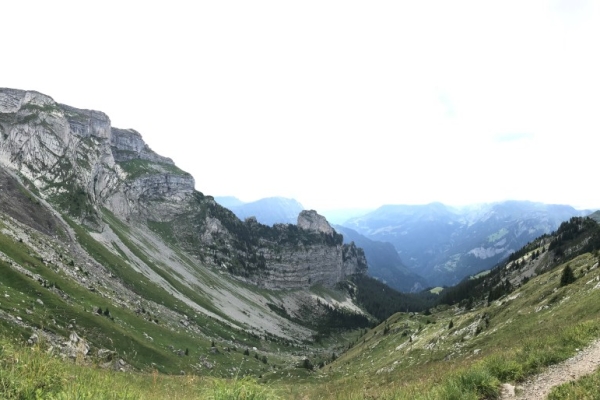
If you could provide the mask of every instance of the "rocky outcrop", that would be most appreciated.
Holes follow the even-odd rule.
[[[85,194],[79,201],[89,202],[89,209],[105,206],[120,216],[127,217],[137,214],[161,216],[172,211],[172,205],[187,200],[194,191],[194,180],[190,175],[178,169],[171,159],[158,155],[149,148],[137,131],[112,128],[110,120],[102,111],[84,110],[57,103],[50,97],[36,92],[0,88],[0,162],[19,172],[39,189],[42,196],[51,199],[61,198],[60,202],[67,205],[75,200],[71,197],[80,192]],[[171,203],[167,206],[143,202],[158,200]]]
[[[274,289],[307,288],[316,284],[332,287],[339,282],[344,280],[351,275],[367,273],[367,263],[363,250],[356,247],[354,243],[343,244],[343,237],[335,232],[324,217],[313,210],[308,211],[304,210],[299,214],[297,227],[306,235],[296,240],[292,239],[271,248],[264,248],[260,250],[266,260],[266,268],[260,279],[256,283],[264,287]],[[293,231],[291,226],[280,225],[278,229]]]
[[[327,221],[325,217],[320,215],[314,210],[303,210],[298,217],[297,224],[300,228],[317,232],[321,232],[327,234],[332,235],[334,234],[334,230]]]
[[[110,120],[104,113],[88,110],[80,110],[54,102],[51,97],[35,92],[0,89],[0,124],[2,132],[0,139],[0,162],[6,166],[18,171],[38,188],[42,196],[49,198],[64,195],[70,195],[82,189],[93,202],[101,202],[103,198],[115,189],[118,179],[115,169],[115,163],[108,145],[110,137]]]
[[[367,270],[363,252],[355,246],[342,244],[342,236],[336,233],[326,220],[314,211],[301,211],[297,225],[282,225],[271,228],[253,220],[243,223],[234,214],[220,206],[211,198],[196,191],[193,177],[175,166],[172,160],[152,151],[136,130],[113,128],[107,115],[99,111],[83,110],[57,103],[51,97],[35,92],[0,88],[0,163],[22,175],[38,189],[41,195],[76,220],[88,222],[89,226],[100,228],[102,209],[106,208],[119,218],[144,226],[148,220],[169,224],[175,240],[204,264],[220,268],[224,266],[234,275],[261,286],[272,288],[304,288],[314,284],[332,286],[349,276]]]
[[[130,129],[125,129],[111,128],[111,146],[114,158],[116,162],[124,162],[139,159],[147,160],[153,162],[174,165],[173,161],[169,158],[161,156],[152,151],[149,147],[143,140],[141,134],[134,130]]]

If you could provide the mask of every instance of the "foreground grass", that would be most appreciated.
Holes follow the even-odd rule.
[[[548,396],[548,400],[600,400],[600,369],[594,373],[584,377],[576,381],[563,384],[553,389]]]
[[[279,398],[271,388],[257,383],[250,379],[228,380],[206,377],[190,376],[168,376],[155,372],[151,374],[122,373],[100,369],[92,366],[84,366],[68,361],[63,361],[48,354],[43,346],[26,347],[3,339],[0,343],[0,399],[51,399],[55,400],[118,399],[207,399],[274,400]]]

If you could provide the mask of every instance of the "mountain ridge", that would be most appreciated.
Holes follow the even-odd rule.
[[[21,274],[36,276],[42,282],[54,280],[62,286],[87,291],[80,299],[70,301],[87,311],[80,315],[86,319],[91,308],[97,309],[103,301],[123,308],[117,325],[132,324],[140,329],[123,332],[148,357],[166,357],[173,365],[162,364],[161,370],[170,370],[182,362],[164,353],[167,337],[153,343],[141,333],[156,330],[140,318],[142,309],[153,310],[152,321],[187,333],[179,338],[185,343],[204,342],[214,333],[230,330],[245,340],[273,340],[297,343],[312,339],[331,318],[352,318],[367,324],[369,316],[355,304],[348,293],[336,291],[335,286],[352,274],[364,274],[367,265],[362,250],[342,243],[341,236],[288,224],[270,227],[251,220],[241,221],[230,211],[218,205],[213,198],[195,190],[194,177],[177,167],[171,158],[161,156],[149,148],[137,130],[113,128],[107,115],[94,110],[82,110],[57,103],[50,97],[37,92],[0,88],[0,171],[2,215],[0,240],[6,243],[1,252],[6,273],[18,280]],[[103,334],[88,337],[97,348],[106,347],[109,326],[99,328]],[[44,294],[46,301],[57,302],[72,315],[76,312],[53,295],[68,296],[64,291]],[[32,313],[21,316],[30,328],[40,323],[42,316]],[[54,318],[61,327],[70,325],[66,317]],[[243,345],[227,336],[222,340]],[[310,288],[316,285],[323,288],[316,293]],[[67,336],[63,328],[52,328]],[[82,327],[80,335],[91,332]],[[37,254],[34,260],[26,254]]]
[[[539,235],[550,232],[558,227],[560,223],[574,216],[586,215],[589,211],[579,211],[570,206],[562,205],[553,205],[524,201],[507,201],[464,207],[450,207],[437,202],[424,205],[385,205],[367,215],[349,220],[343,225],[355,230],[373,240],[387,241],[393,244],[406,264],[412,269],[435,285],[448,285],[457,283],[466,276],[474,274],[491,267]]]

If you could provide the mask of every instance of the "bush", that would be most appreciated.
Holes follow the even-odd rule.
[[[308,370],[313,370],[314,367],[310,360],[307,358],[305,358],[300,366]]]

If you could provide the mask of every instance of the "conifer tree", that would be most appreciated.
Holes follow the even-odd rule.
[[[570,265],[567,264],[563,270],[561,278],[560,285],[562,287],[567,285],[573,283],[576,279]]]

